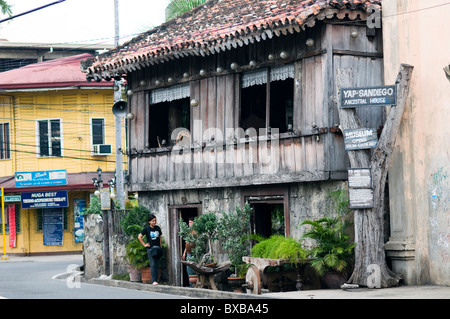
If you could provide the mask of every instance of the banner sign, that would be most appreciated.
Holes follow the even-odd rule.
[[[44,171],[22,172],[15,172],[15,187],[23,187],[46,186],[63,185],[67,185],[67,170],[51,170],[49,171]]]
[[[381,106],[396,105],[397,94],[395,85],[391,86],[387,86],[355,88],[344,88],[340,90],[341,108],[351,108],[369,106]]]
[[[344,129],[343,132],[345,148],[346,151],[366,149],[375,148],[378,142],[377,131],[374,129],[364,128],[359,129]]]
[[[15,208],[15,204],[9,204],[8,207],[9,227],[9,247],[16,247],[16,227]]]
[[[68,207],[68,194],[66,190],[62,191],[53,191],[37,192],[33,192],[21,193],[22,201],[22,208],[24,209],[43,208],[47,208]]]
[[[83,243],[84,232],[83,221],[83,217],[85,213],[86,209],[86,200],[84,199],[74,199],[74,211],[75,225],[74,229],[75,239],[74,237],[75,243]]]
[[[63,210],[58,208],[59,209],[44,209],[42,214],[43,236],[43,244],[49,246],[63,246]]]

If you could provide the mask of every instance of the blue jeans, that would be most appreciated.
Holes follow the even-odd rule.
[[[157,282],[158,280],[159,269],[160,257],[155,257],[151,256],[151,249],[147,249],[147,254],[150,262],[151,274],[151,282]]]

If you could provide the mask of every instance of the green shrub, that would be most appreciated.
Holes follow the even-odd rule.
[[[302,248],[301,243],[290,237],[286,237],[282,235],[272,235],[270,238],[261,240],[260,242],[253,246],[251,256],[256,257],[272,259],[286,259],[293,263],[298,263],[306,258],[306,251]]]

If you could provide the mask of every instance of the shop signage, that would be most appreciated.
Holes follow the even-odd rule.
[[[349,208],[354,209],[359,209],[374,208],[374,197],[372,185],[371,168],[352,168],[348,170],[348,178],[349,200]]]
[[[31,192],[21,193],[22,205],[22,209],[47,208],[68,207],[68,194],[66,190],[62,191],[55,191],[35,192]]]
[[[43,244],[47,246],[63,246],[63,209],[44,209],[42,214],[43,240]]]
[[[21,172],[15,172],[15,187],[23,187],[46,186],[63,185],[67,185],[67,170],[51,170],[49,171],[43,171]]]
[[[350,108],[370,106],[381,106],[396,105],[397,101],[396,100],[397,93],[395,84],[391,86],[365,87],[359,88],[342,88],[340,91],[341,104],[341,108]]]
[[[19,195],[13,195],[9,196],[5,196],[4,201],[7,202],[20,202],[21,200],[21,196]]]
[[[378,140],[377,133],[375,129],[365,128],[358,129],[344,129],[343,132],[345,148],[346,151],[366,149],[374,148],[377,146]]]

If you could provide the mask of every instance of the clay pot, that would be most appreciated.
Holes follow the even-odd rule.
[[[134,268],[136,267],[128,266],[128,270],[131,282],[140,282],[141,280],[141,273],[140,269]]]
[[[342,285],[347,281],[347,277],[345,273],[337,272],[325,272],[323,276],[324,281],[327,288],[332,289],[339,289],[341,285]]]

